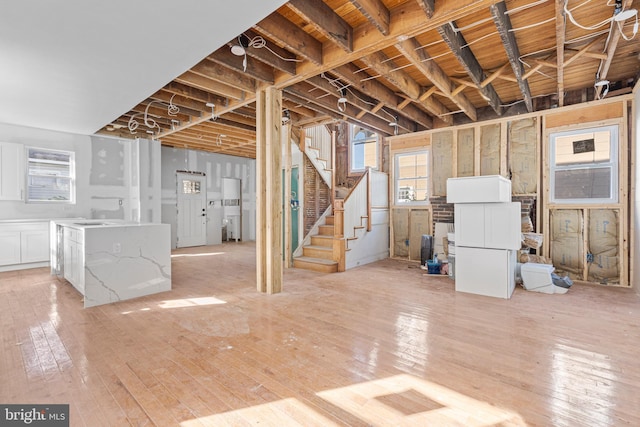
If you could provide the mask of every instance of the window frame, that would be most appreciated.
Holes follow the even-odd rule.
[[[369,168],[376,170],[380,170],[380,143],[381,139],[378,133],[350,123],[349,126],[349,156],[349,174],[360,174],[365,172]],[[356,144],[371,144],[371,143],[375,144],[375,158],[376,162],[375,166],[368,166],[366,165],[362,168],[355,168],[354,165],[355,156],[353,151]],[[364,131],[373,133],[374,137],[370,137],[359,140],[354,140],[357,133],[356,131]]]
[[[429,200],[430,196],[431,185],[430,181],[431,177],[430,150],[427,148],[409,151],[399,151],[393,153],[393,205],[398,207],[417,206],[423,206],[431,204]],[[426,175],[407,178],[399,178],[398,175],[400,170],[399,165],[399,159],[403,156],[418,156],[424,154],[426,162]],[[425,186],[426,190],[426,200],[409,200],[401,202],[399,201],[400,185],[400,181],[405,180],[415,180],[418,179],[422,179],[426,180]]]
[[[619,203],[619,151],[620,147],[619,128],[618,124],[612,124],[571,130],[558,132],[553,132],[549,134],[549,199],[551,204],[574,205],[615,204]],[[610,186],[609,190],[610,194],[610,198],[584,198],[560,199],[556,197],[556,172],[560,171],[601,169],[603,168],[610,168]],[[576,163],[564,165],[556,165],[556,142],[558,138],[563,138],[578,135],[593,134],[608,131],[610,136],[609,141],[609,148],[610,152],[608,161],[584,163]]]
[[[25,149],[25,203],[34,204],[76,204],[76,183],[75,152],[71,151],[45,148],[32,146],[26,146]],[[58,181],[66,181],[68,186],[68,199],[45,199],[31,198],[31,188],[35,186],[32,183],[32,179],[43,178],[51,178],[53,177]],[[31,173],[31,165],[68,165],[68,176],[59,176],[52,173],[45,174]],[[54,154],[59,154],[70,157],[68,162],[46,159],[39,159],[30,157],[32,151],[38,151],[44,153]]]

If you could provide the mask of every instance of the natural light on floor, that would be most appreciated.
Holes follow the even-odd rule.
[[[198,306],[200,306],[226,304],[226,301],[221,300],[214,297],[198,297],[194,298],[187,298],[183,299],[167,300],[158,305],[161,308],[176,308]]]
[[[226,254],[223,252],[215,252],[211,253],[197,253],[189,254],[191,253],[181,254],[172,254],[171,256],[172,258],[187,257],[197,257],[210,256],[221,255]]]
[[[488,403],[476,400],[434,383],[405,374],[320,392],[316,394],[326,401],[328,406],[334,406],[371,425],[403,425],[407,426],[456,425],[471,427],[486,427],[498,425],[525,426],[526,424],[519,414],[493,406]],[[293,398],[289,398],[270,403],[259,405],[186,421],[181,423],[181,427],[190,427],[203,424],[208,425],[232,425],[236,423],[246,423],[250,425],[275,426],[287,425],[288,421],[307,426],[333,426],[337,424],[307,405]]]

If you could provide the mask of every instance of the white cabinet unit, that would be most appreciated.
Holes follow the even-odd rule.
[[[44,221],[36,222],[17,222],[0,224],[0,271],[4,271],[45,266],[49,260],[49,223]]]
[[[21,256],[21,243],[20,232],[2,227],[0,230],[0,266],[3,266],[16,264],[20,264]]]
[[[492,249],[463,247],[456,246],[455,290],[458,291],[506,299],[510,298],[515,287],[515,280],[516,250],[496,250]]]
[[[507,203],[483,203],[455,204],[455,238],[456,246],[462,246],[501,249],[511,249],[516,250],[521,247],[521,219],[520,215],[521,205],[518,201]]]
[[[489,176],[478,176],[472,177],[450,178],[447,181],[447,203],[492,203],[511,202],[511,181],[499,175],[493,175]]]
[[[64,227],[63,252],[63,266],[64,278],[68,281],[80,292],[84,295],[84,230],[71,227]]]
[[[24,168],[24,149],[23,144],[0,142],[0,200],[13,200],[17,201],[24,200],[24,185],[25,181]]]

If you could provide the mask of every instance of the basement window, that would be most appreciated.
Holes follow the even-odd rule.
[[[27,149],[27,202],[34,203],[64,203],[71,204],[75,202],[75,154],[71,152],[29,147]]]
[[[428,203],[428,150],[417,152],[396,154],[394,160],[395,201],[397,205],[420,204]]]
[[[550,196],[552,203],[583,204],[617,203],[618,199],[618,125],[555,133],[550,135]]]
[[[350,172],[364,172],[367,168],[378,169],[378,134],[356,125],[350,125],[351,130],[350,147]]]

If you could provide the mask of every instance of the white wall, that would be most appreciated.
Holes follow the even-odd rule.
[[[159,142],[143,140],[131,140],[73,134],[5,124],[0,124],[0,140],[36,147],[70,151],[75,152],[76,174],[76,204],[49,204],[27,203],[19,201],[0,201],[0,219],[41,219],[75,217],[160,222],[160,183],[159,178],[160,156]],[[144,209],[141,215],[141,205]]]
[[[177,225],[176,206],[177,202],[176,183],[176,170],[206,173],[207,191],[207,244],[220,244],[222,240],[222,178],[235,178],[241,180],[242,206],[242,240],[256,240],[256,205],[255,160],[251,159],[213,153],[167,147],[162,147],[162,166],[161,171],[162,193],[161,201],[162,222],[171,225],[172,239],[172,247],[176,248],[177,236]]]
[[[635,289],[636,293],[640,295],[640,151],[638,148],[638,143],[640,140],[640,84],[636,84],[634,91],[634,97],[632,115],[632,126],[631,135],[632,153],[636,156],[633,160],[635,169],[635,181],[631,183],[633,187],[631,190],[634,197],[634,204],[633,208],[634,214],[633,222],[634,226],[634,233],[633,237],[634,245],[632,253],[633,258],[633,277],[631,277],[631,284]]]

